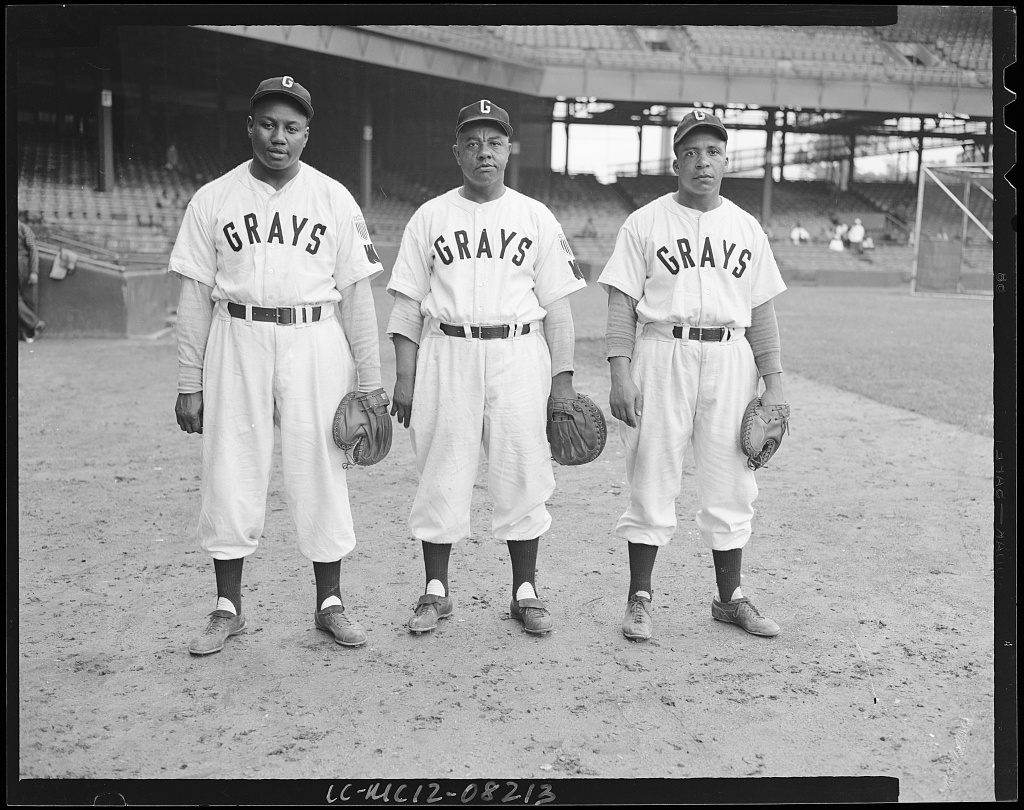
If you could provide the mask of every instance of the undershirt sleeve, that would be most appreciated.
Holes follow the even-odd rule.
[[[342,326],[349,343],[356,366],[358,379],[358,389],[360,393],[370,392],[382,387],[377,323],[370,278],[363,278],[341,290],[342,299],[339,306]]]
[[[783,372],[781,361],[781,343],[773,300],[770,300],[753,309],[751,315],[751,326],[746,330],[745,335],[752,349],[759,376],[763,377],[768,374]]]
[[[616,287],[609,286],[609,302],[606,331],[606,350],[608,358],[619,356],[632,358],[635,344],[638,318],[636,310],[638,301]]]
[[[564,371],[574,371],[574,352],[575,342],[574,323],[568,297],[564,296],[548,304],[544,321],[544,331],[551,358],[551,371],[552,377]]]
[[[178,393],[195,393],[203,390],[203,371],[205,352],[213,317],[212,287],[190,277],[182,276],[176,315],[176,331],[178,362]]]

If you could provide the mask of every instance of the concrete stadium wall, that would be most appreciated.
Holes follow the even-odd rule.
[[[79,257],[75,270],[62,280],[54,280],[49,277],[57,250],[40,245],[39,315],[46,323],[46,335],[57,337],[144,337],[158,333],[167,327],[169,313],[177,300],[178,285],[174,277],[162,270],[134,269],[130,267],[120,270]]]

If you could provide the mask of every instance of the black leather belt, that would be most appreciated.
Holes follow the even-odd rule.
[[[684,329],[688,329],[688,340],[709,341],[719,342],[728,339],[729,330],[723,327],[707,328],[676,326],[673,329],[673,336],[678,339],[684,338]]]
[[[312,307],[308,321],[306,319],[305,307],[289,307],[267,308],[251,306],[252,321],[269,322],[288,325],[300,322],[317,322],[320,318],[321,312],[321,306]],[[229,302],[227,306],[229,314],[233,317],[242,319],[246,318],[246,305]],[[301,321],[297,317],[298,313],[301,317]]]
[[[493,339],[504,339],[510,337],[513,327],[507,324],[490,326],[470,326],[471,337],[484,340]],[[464,326],[440,323],[440,329],[446,335],[454,337],[466,337]],[[525,335],[530,332],[530,324],[524,324],[518,334]]]

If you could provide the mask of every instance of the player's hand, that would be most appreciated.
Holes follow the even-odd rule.
[[[38,275],[33,273],[29,275],[27,282],[30,286],[38,284]]]
[[[575,400],[577,395],[572,383],[573,375],[572,371],[565,371],[555,375],[552,379],[550,394],[552,398],[559,399]]]
[[[783,390],[780,373],[766,375],[764,378],[765,386],[765,390],[761,397],[762,405],[769,406],[787,404],[787,400]]]
[[[408,429],[411,419],[414,385],[414,378],[407,378],[399,377],[396,382],[392,398],[391,416],[396,417],[397,422]]]
[[[203,391],[192,393],[178,394],[175,407],[176,421],[183,432],[203,434]]]
[[[613,416],[631,427],[638,427],[642,416],[643,404],[643,397],[638,387],[628,378],[618,384],[612,383],[609,402]]]
[[[637,385],[633,382],[630,370],[631,366],[630,358],[622,356],[609,358],[609,363],[611,375],[611,383],[609,403],[613,416],[631,427],[638,427],[642,415],[643,405],[643,397]]]

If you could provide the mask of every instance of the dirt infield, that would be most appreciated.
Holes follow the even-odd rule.
[[[784,630],[776,639],[759,639],[710,619],[714,574],[693,523],[694,478],[685,474],[678,533],[655,567],[654,640],[631,644],[619,632],[628,582],[627,553],[611,530],[626,501],[621,446],[615,431],[602,458],[581,468],[557,468],[552,531],[542,540],[538,588],[556,616],[556,630],[546,638],[529,637],[507,616],[510,576],[506,550],[487,536],[489,504],[481,478],[474,507],[474,539],[453,550],[450,580],[457,612],[432,635],[411,636],[404,624],[423,585],[419,546],[408,539],[405,525],[416,479],[408,437],[400,427],[387,461],[349,474],[359,545],[341,567],[345,603],[370,633],[365,647],[346,650],[313,627],[313,568],[298,555],[276,468],[262,547],[244,566],[247,629],[217,655],[195,659],[185,649],[215,602],[212,565],[194,543],[200,444],[174,424],[176,344],[171,334],[156,340],[44,340],[18,348],[18,777],[30,780],[209,780],[207,803],[241,803],[216,780],[312,780],[295,794],[296,803],[331,803],[348,780],[475,780],[516,780],[519,803],[538,804],[546,783],[560,804],[570,801],[573,780],[736,778],[771,777],[893,777],[903,801],[987,801],[993,798],[991,438],[787,373],[795,427],[778,457],[761,473],[754,537],[744,557],[744,589]],[[608,381],[603,354],[603,298],[593,285],[573,299],[578,337],[576,386],[607,408]],[[394,385],[394,352],[382,342],[385,386]],[[380,321],[391,309],[377,287]],[[683,801],[685,781],[667,783]]]

